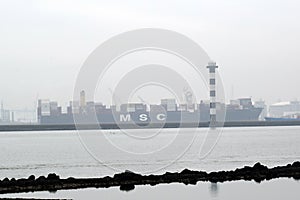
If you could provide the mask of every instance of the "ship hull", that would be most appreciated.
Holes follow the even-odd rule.
[[[283,118],[269,117],[265,117],[265,120],[268,121],[300,121],[300,118]]]
[[[207,109],[202,109],[201,112],[176,111],[164,112],[134,112],[130,113],[112,112],[104,112],[95,114],[62,114],[54,116],[40,116],[40,124],[75,124],[75,122],[78,124],[89,124],[93,123],[106,124],[127,124],[134,123],[138,124],[163,123],[189,123],[208,122],[210,121],[209,108]],[[253,108],[251,109],[236,109],[228,110],[224,112],[219,111],[219,115],[217,115],[217,120],[220,121],[230,122],[231,121],[257,121],[261,113],[262,109],[258,108]]]

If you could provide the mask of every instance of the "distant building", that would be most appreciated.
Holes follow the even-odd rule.
[[[62,111],[61,108],[62,107],[59,107],[57,102],[53,101],[52,101],[48,104],[50,104],[50,115],[60,115]]]
[[[14,123],[15,121],[14,116],[14,112],[11,112],[11,122]]]
[[[80,107],[83,108],[87,105],[86,104],[85,92],[83,89],[80,93]]]
[[[10,111],[5,109],[4,110],[4,105],[2,101],[1,103],[1,107],[0,118],[0,122],[3,123],[9,123],[11,122],[11,118]]]
[[[80,113],[80,105],[79,101],[71,101],[70,104],[70,109],[71,113],[70,111],[71,115],[72,113],[76,114]]]
[[[10,111],[8,110],[3,110],[2,121],[2,122],[7,123],[11,122],[11,120]]]
[[[41,104],[41,114],[44,116],[49,116],[51,115],[50,106],[50,100],[46,99],[48,100],[40,100]]]
[[[288,102],[282,102],[276,103],[272,105],[269,106],[269,116],[272,117],[281,117],[289,115],[297,114],[300,113],[300,102],[298,101],[290,101]]]

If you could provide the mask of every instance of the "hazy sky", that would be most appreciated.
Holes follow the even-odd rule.
[[[75,78],[83,62],[94,49],[104,41],[117,34],[134,29],[150,27],[169,29],[182,33],[199,43],[211,57],[218,62],[220,73],[223,79],[228,98],[231,98],[233,89],[235,98],[251,96],[256,100],[261,98],[270,103],[280,100],[289,100],[300,99],[300,80],[299,76],[300,68],[300,0],[200,0],[186,1],[169,0],[161,1],[157,0],[145,1],[136,0],[126,1],[117,0],[103,1],[98,1],[36,0],[0,0],[0,97],[8,108],[32,108],[36,98],[48,98],[57,99],[63,106],[72,97]]]

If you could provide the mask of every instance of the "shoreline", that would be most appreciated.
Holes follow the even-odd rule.
[[[43,124],[13,125],[0,125],[0,132],[24,131],[52,131],[75,130],[100,130],[98,129],[107,130],[130,129],[139,129],[144,130],[142,129],[169,128],[206,128],[210,127],[210,122],[201,122],[199,123],[165,123],[162,128],[162,124],[150,124],[149,126],[145,126],[145,124],[121,124],[121,128],[116,124],[82,124],[77,126],[74,124],[57,124],[55,125],[51,124],[47,124],[41,125]],[[216,127],[261,127],[284,126],[300,126],[300,120],[293,121],[245,121],[241,122],[235,121],[216,124]]]
[[[103,188],[118,187],[124,191],[129,191],[134,189],[136,185],[148,185],[152,186],[160,184],[181,183],[188,185],[194,185],[198,182],[205,182],[218,183],[243,180],[246,181],[254,181],[258,183],[278,178],[292,178],[296,180],[300,180],[300,162],[298,160],[292,164],[270,168],[259,163],[256,163],[253,167],[246,166],[229,171],[206,172],[204,171],[194,171],[187,169],[182,170],[184,171],[171,173],[167,172],[161,175],[143,175],[128,171],[114,175],[113,177],[107,176],[100,178],[76,178],[70,177],[62,180],[57,174],[49,174],[47,177],[41,176],[37,178],[32,174],[29,178],[13,179],[15,178],[10,179],[6,178],[0,181],[0,194],[46,191],[54,192],[60,190],[82,189],[87,188]]]

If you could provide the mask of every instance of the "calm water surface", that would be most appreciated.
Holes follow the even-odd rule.
[[[125,133],[121,131],[89,131],[79,134],[75,131],[27,132],[14,132],[0,133],[0,178],[8,177],[13,178],[27,177],[32,174],[38,175],[46,175],[51,172],[57,173],[62,177],[96,177],[114,174],[128,169],[132,171],[145,174],[154,173],[159,174],[168,171],[177,171],[187,168],[207,171],[232,169],[246,165],[252,165],[258,161],[269,166],[284,165],[300,159],[300,127],[261,127],[259,128],[227,128],[223,129],[221,136],[210,154],[204,159],[199,159],[199,152],[203,143],[206,139],[207,129],[199,129],[195,131],[191,129],[185,129],[179,134],[177,129],[165,129],[159,133],[156,129],[146,130],[132,130]],[[280,179],[261,183],[239,181],[237,182],[219,184],[199,183],[195,186],[186,186],[182,184],[159,185],[154,187],[148,186],[137,186],[133,191],[127,192],[120,191],[119,188],[60,191],[53,193],[43,192],[19,194],[0,195],[0,198],[5,197],[63,198],[82,199],[97,199],[101,198],[110,199],[223,199],[299,199],[300,193],[300,182],[290,179]]]
[[[283,165],[300,159],[300,127],[262,127],[258,128],[225,128],[222,133],[220,138],[212,152],[204,159],[200,160],[198,156],[201,145],[205,138],[207,129],[199,129],[195,132],[191,129],[184,129],[184,136],[177,136],[177,129],[167,129],[158,134],[148,138],[156,130],[135,130],[133,133],[142,137],[137,139],[130,137],[122,132],[118,131],[107,131],[104,133],[97,131],[90,131],[86,132],[83,141],[87,143],[88,151],[84,148],[76,131],[38,132],[14,132],[0,133],[0,178],[9,177],[27,177],[32,174],[38,175],[45,175],[51,172],[55,172],[62,177],[96,177],[113,174],[127,169],[132,171],[146,174],[150,173],[154,173],[158,174],[167,171],[177,171],[186,168],[209,171],[216,170],[232,169],[246,165],[252,165],[258,161],[268,166]],[[196,134],[196,140],[190,141]],[[88,150],[92,150],[89,154]],[[176,142],[176,137],[179,138]],[[180,157],[177,155],[184,155]]]

